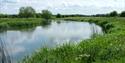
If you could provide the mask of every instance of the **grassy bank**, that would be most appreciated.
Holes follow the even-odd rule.
[[[2,31],[10,29],[15,29],[13,30],[20,29],[25,29],[32,28],[39,25],[44,25],[42,26],[46,25],[47,25],[47,24],[44,19],[38,18],[1,18],[0,21],[0,31]]]
[[[37,52],[35,52],[32,56],[28,57],[27,57],[21,62],[24,63],[124,63],[125,61],[125,18],[114,17],[110,18],[106,17],[72,17],[74,18],[70,17],[68,18],[64,18],[62,19],[69,20],[86,21],[91,22],[95,22],[97,24],[102,25],[102,23],[104,27],[109,26],[109,24],[113,26],[110,28],[106,28],[107,31],[108,29],[107,33],[106,33],[102,36],[97,36],[93,38],[88,40],[84,40],[80,42],[80,43],[76,45],[72,44],[65,44],[62,46],[54,48],[42,48]]]
[[[103,28],[103,31],[107,32],[105,33],[115,32],[119,30],[120,31],[121,30],[122,31],[124,27],[123,27],[125,19],[124,17],[75,17],[71,18],[73,17],[70,17],[66,18],[62,18],[62,19],[67,20],[71,21],[69,20],[75,21],[86,22],[95,23]]]

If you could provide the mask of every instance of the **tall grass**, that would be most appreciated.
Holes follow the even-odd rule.
[[[34,18],[1,18],[0,23],[0,31],[2,31],[10,29],[24,29],[33,28],[40,25],[43,26],[49,25],[49,22],[44,20],[45,19],[36,18],[38,19]]]

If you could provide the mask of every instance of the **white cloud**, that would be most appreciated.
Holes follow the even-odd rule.
[[[31,6],[36,9],[37,12],[39,12],[43,9],[47,9],[51,10],[54,14],[58,13],[67,14],[90,14],[105,13],[115,10],[119,12],[123,11],[124,9],[125,11],[125,0],[1,0],[0,3],[1,3],[0,6],[1,9],[0,10],[1,13],[18,13],[18,9],[23,6]]]

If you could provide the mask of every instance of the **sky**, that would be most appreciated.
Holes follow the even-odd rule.
[[[120,13],[121,11],[125,10],[125,0],[0,0],[0,13],[9,14],[18,14],[20,6],[21,7],[30,6],[34,8],[35,9],[37,13],[41,12],[41,10],[47,9],[51,11],[54,14],[60,13],[61,14],[81,14],[88,15],[97,14],[101,14],[108,13],[115,10],[116,11]]]

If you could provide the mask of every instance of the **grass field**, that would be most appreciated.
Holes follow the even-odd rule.
[[[96,36],[91,39],[81,41],[80,43],[76,45],[74,44],[65,44],[62,46],[61,46],[54,48],[43,48],[39,49],[39,51],[33,53],[32,56],[28,56],[21,61],[21,63],[125,63],[125,18],[119,17],[69,17],[65,18],[59,18],[61,19],[68,20],[79,21],[83,22],[86,21],[91,23],[95,23],[101,26],[103,29],[105,33],[103,36],[99,36],[99,35]],[[41,19],[35,19],[37,18],[31,19],[33,18],[27,19],[11,19],[7,18],[9,19],[1,19],[0,24],[0,29],[6,25],[6,27],[15,27],[21,25],[19,26],[27,25],[25,26],[29,25],[30,27],[30,23],[34,24],[34,23],[38,25],[41,21]]]

